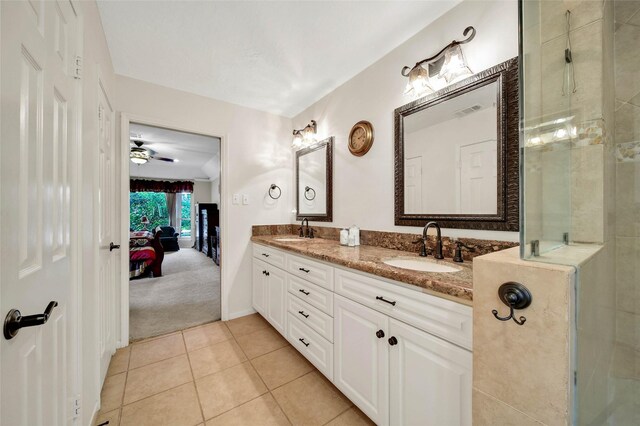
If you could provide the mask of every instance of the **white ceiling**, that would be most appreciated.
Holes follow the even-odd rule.
[[[467,108],[474,106],[480,106],[478,110],[495,107],[498,95],[498,84],[495,82],[458,96],[408,116],[403,121],[404,130],[407,134],[419,131],[419,130],[457,118],[456,113]]]
[[[153,150],[157,156],[177,159],[179,162],[168,162],[151,159],[148,163],[140,165],[130,162],[130,177],[138,177],[185,180],[204,179],[215,179],[219,177],[220,169],[220,139],[218,138],[132,123],[130,127],[130,137],[144,141],[143,147]]]
[[[116,74],[122,75],[221,100],[290,117],[298,113],[379,59],[425,27],[462,0],[381,1],[127,1],[97,0]],[[398,75],[403,64],[398,64]]]

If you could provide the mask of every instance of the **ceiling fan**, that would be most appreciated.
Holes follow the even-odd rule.
[[[162,157],[155,155],[157,153],[151,149],[143,147],[144,142],[141,140],[132,140],[132,141],[135,146],[132,146],[130,150],[130,159],[133,163],[138,164],[145,164],[151,159],[168,162],[178,162],[178,160],[176,159],[166,157]]]

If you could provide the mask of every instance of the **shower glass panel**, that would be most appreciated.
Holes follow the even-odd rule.
[[[564,264],[576,267],[576,282],[573,296],[572,391],[572,423],[582,425],[614,425],[640,424],[640,53],[640,1],[606,0],[520,0],[521,40],[521,175],[522,189],[521,258],[531,261]]]

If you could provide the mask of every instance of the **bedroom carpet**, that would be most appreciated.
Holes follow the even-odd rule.
[[[158,278],[144,278],[130,281],[130,340],[132,341],[164,334],[221,319],[220,294],[220,268],[209,258],[194,249],[186,248],[178,251],[165,253],[162,269],[163,276]]]

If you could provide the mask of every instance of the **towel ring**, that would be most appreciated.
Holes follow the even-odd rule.
[[[315,199],[316,195],[316,193],[314,189],[306,185],[304,195],[305,199],[309,200],[310,201]],[[307,195],[309,192],[313,192],[313,194],[310,199]]]
[[[269,196],[273,199],[279,199],[281,195],[281,189],[275,184],[271,184],[271,185],[268,191]],[[278,192],[276,197],[272,193],[276,188]]]

